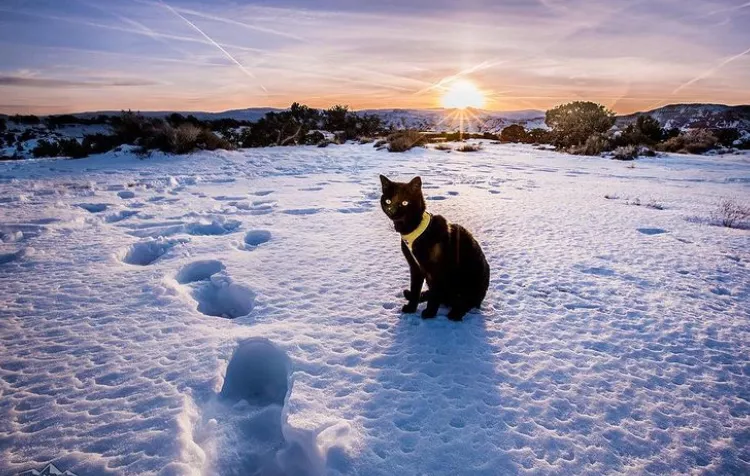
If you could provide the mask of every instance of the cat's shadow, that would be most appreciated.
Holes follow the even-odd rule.
[[[487,330],[485,319],[494,319],[494,310],[486,306],[484,311],[475,310],[458,323],[447,320],[443,307],[436,319],[422,320],[418,314],[403,314],[390,331],[392,338],[389,348],[371,362],[377,373],[374,384],[369,385],[372,397],[363,406],[361,414],[366,438],[365,447],[359,455],[366,468],[383,468],[385,474],[404,474],[403,469],[408,467],[411,474],[482,474],[481,466],[489,474],[513,474],[519,471],[507,451],[513,445],[507,431],[511,415],[503,408],[510,404],[504,401],[502,387],[510,377],[497,373],[495,364],[503,332]]]

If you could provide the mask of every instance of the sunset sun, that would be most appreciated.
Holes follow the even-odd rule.
[[[484,95],[472,82],[465,80],[459,80],[451,83],[441,98],[442,107],[451,109],[480,108],[484,107],[485,101]]]

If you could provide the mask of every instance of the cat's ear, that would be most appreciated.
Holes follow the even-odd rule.
[[[421,177],[418,176],[414,178],[408,183],[409,187],[415,190],[421,190],[422,182]]]
[[[383,175],[380,175],[380,179],[383,191],[389,190],[393,184],[388,178]]]

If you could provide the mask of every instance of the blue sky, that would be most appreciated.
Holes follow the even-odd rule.
[[[456,78],[472,81],[487,95],[487,109],[543,109],[572,100],[594,100],[624,113],[676,102],[750,103],[750,2],[739,0],[688,1],[668,0],[642,1],[549,0],[471,1],[453,2],[437,0],[363,2],[339,0],[289,1],[91,0],[1,0],[0,5],[0,112],[60,113],[93,110],[220,110],[258,106],[284,107],[296,100],[319,108],[341,103],[357,108],[437,107],[442,89]]]

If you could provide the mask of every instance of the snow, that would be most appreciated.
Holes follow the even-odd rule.
[[[745,474],[750,472],[749,231],[705,225],[722,197],[748,198],[749,155],[701,157],[673,155],[629,163],[559,154],[526,146],[486,144],[482,151],[464,155],[420,148],[398,155],[352,144],[325,148],[292,147],[139,158],[123,151],[81,160],[32,160],[0,164],[0,474],[42,469],[49,463],[77,474],[572,474],[673,473]],[[400,313],[409,274],[395,234],[378,205],[380,173],[396,179],[423,177],[429,210],[467,227],[483,246],[492,270],[490,291],[482,309],[453,324],[441,313],[433,322]]]

